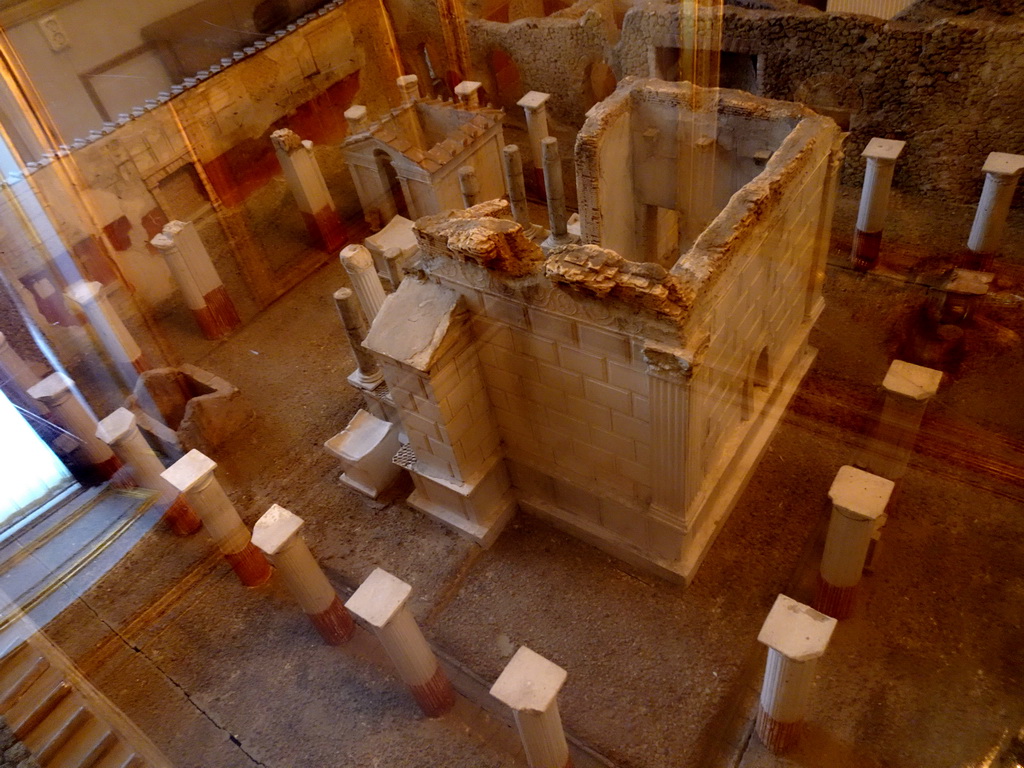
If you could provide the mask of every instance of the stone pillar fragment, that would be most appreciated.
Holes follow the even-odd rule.
[[[266,582],[271,576],[271,569],[263,553],[252,544],[250,532],[245,526],[238,512],[220,485],[214,474],[217,464],[197,450],[193,449],[160,475],[184,496],[198,514],[204,526],[244,586],[257,586]]]
[[[537,234],[538,227],[531,222],[529,212],[524,180],[521,154],[518,146],[512,144],[503,146],[502,155],[504,173],[511,207],[514,218],[522,227],[527,237],[533,239]]]
[[[903,141],[872,138],[862,153],[867,162],[851,257],[853,268],[863,271],[873,268],[878,262],[882,232],[887,212],[895,164],[905,145]]]
[[[95,435],[110,447],[121,462],[129,468],[136,483],[140,486],[160,492],[160,502],[167,507],[164,516],[171,530],[178,535],[189,535],[199,530],[202,522],[183,496],[174,489],[162,476],[164,466],[138,428],[135,414],[124,408],[119,408],[99,422]]]
[[[98,479],[105,480],[110,479],[122,465],[108,445],[96,437],[98,423],[89,409],[72,389],[73,383],[71,379],[59,372],[54,372],[28,389],[28,395],[41,403],[50,412],[50,417],[54,422],[79,440],[85,460]]]
[[[366,337],[367,329],[359,304],[352,290],[348,288],[341,288],[332,295],[341,318],[352,351],[357,363],[357,369],[346,378],[352,386],[365,390],[374,390],[383,380],[383,374],[374,355],[363,346],[363,342]]]
[[[343,249],[340,254],[340,259],[352,282],[352,286],[367,321],[371,326],[386,297],[381,281],[376,271],[372,256],[369,250],[362,245],[354,244]]]
[[[862,575],[873,534],[884,521],[885,511],[894,487],[894,482],[849,466],[842,466],[838,472],[829,492],[832,509],[820,570],[820,576],[813,608],[836,619],[845,619],[850,615],[855,594]]]
[[[171,221],[151,240],[151,244],[160,251],[181,291],[186,305],[192,313],[204,337],[212,340],[224,337],[240,325],[241,321],[206,248],[192,222]]]
[[[516,104],[524,109],[534,169],[536,184],[543,189],[544,179],[542,168],[542,149],[541,142],[549,135],[546,111],[546,104],[551,94],[535,91],[529,91]]]
[[[776,754],[783,752],[798,740],[805,717],[818,659],[824,653],[836,625],[837,621],[780,593],[764,623],[757,640],[768,647],[768,655],[755,727],[758,737],[766,747]]]
[[[137,379],[137,374],[148,369],[148,365],[139,346],[102,292],[102,284],[98,282],[79,281],[66,288],[65,294],[85,315],[104,349],[114,363],[118,372],[129,388],[133,388]]]
[[[344,243],[346,236],[334,203],[314,154],[312,141],[302,141],[297,134],[288,129],[280,129],[271,134],[271,139],[288,185],[314,244],[323,250],[334,251]]]
[[[565,195],[562,174],[562,168],[557,139],[553,137],[547,137],[541,142],[542,152],[543,171],[547,192],[547,204],[550,228],[550,234],[543,244],[544,247],[552,247],[573,242],[574,238],[568,233],[567,223],[568,219],[565,202]]]
[[[572,762],[557,705],[557,696],[567,677],[565,670],[524,646],[519,648],[490,690],[491,695],[513,709],[515,720],[530,768],[571,768]]]
[[[455,86],[454,93],[460,103],[471,109],[479,107],[479,93],[482,83],[475,81],[463,81]]]
[[[252,543],[268,555],[288,588],[317,630],[328,644],[338,645],[348,640],[354,632],[354,623],[335,590],[314,558],[300,532],[303,520],[285,508],[274,503],[254,525]]]
[[[463,166],[458,169],[458,175],[460,190],[464,206],[469,208],[477,204],[480,191],[480,183],[476,176],[476,172],[473,166]]]
[[[408,686],[421,709],[429,717],[440,717],[454,706],[454,692],[448,679],[406,604],[411,593],[411,586],[378,567],[360,586],[347,602],[346,607],[357,617],[368,623],[395,665],[399,675]]]
[[[1008,215],[1015,190],[1024,167],[1024,155],[994,152],[989,154],[982,169],[985,176],[984,185],[968,241],[968,247],[971,253],[970,264],[964,265],[974,269],[989,269],[1002,241]]]
[[[943,376],[942,372],[896,359],[890,366],[883,383],[885,398],[878,426],[874,435],[869,441],[862,464],[864,469],[874,474],[898,482],[905,474],[928,402],[937,392]]]

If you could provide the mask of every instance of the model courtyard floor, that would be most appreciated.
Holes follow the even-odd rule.
[[[778,592],[810,602],[828,513],[827,491],[838,468],[852,460],[880,407],[880,382],[924,296],[921,274],[954,257],[965,242],[973,210],[896,196],[878,273],[860,276],[845,267],[856,209],[856,191],[845,190],[837,210],[824,313],[810,340],[820,353],[748,487],[690,587],[676,587],[633,569],[521,513],[490,550],[481,550],[396,499],[369,502],[338,482],[339,466],[321,445],[344,426],[359,404],[344,378],[354,366],[330,294],[348,282],[338,262],[330,263],[227,340],[188,360],[238,385],[258,416],[227,449],[217,454],[218,476],[250,526],[274,502],[307,519],[306,540],[344,598],[377,566],[413,584],[412,608],[464,696],[451,716],[434,721],[423,718],[372,637],[363,631],[347,646],[327,648],[277,579],[256,590],[241,587],[204,532],[183,540],[157,527],[106,577],[45,630],[180,768],[375,766],[386,768],[526,765],[506,711],[485,693],[517,648],[525,644],[569,671],[559,706],[580,765],[650,768],[705,766],[852,768],[984,765],[1024,724],[1021,660],[1024,579],[1018,567],[1024,536],[1024,413],[1020,384],[1024,377],[1024,249],[1013,243],[999,268],[999,283],[966,332],[965,357],[928,408],[920,443],[886,526],[874,573],[864,580],[853,618],[841,623],[821,664],[804,739],[786,758],[769,755],[750,732],[765,655],[755,636]],[[1009,237],[1022,230],[1023,216],[1013,214]]]

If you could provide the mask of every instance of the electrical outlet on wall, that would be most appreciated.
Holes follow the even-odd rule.
[[[41,31],[52,51],[58,52],[70,47],[70,41],[62,25],[56,15],[51,15],[39,20],[38,24]]]

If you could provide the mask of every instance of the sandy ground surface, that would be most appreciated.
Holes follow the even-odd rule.
[[[854,456],[880,405],[879,385],[925,292],[922,275],[955,256],[966,238],[973,210],[896,197],[882,267],[862,276],[845,268],[857,193],[840,200],[826,288],[827,307],[811,339],[821,352],[755,474],[692,584],[685,589],[648,577],[528,516],[520,515],[491,549],[483,552],[395,498],[369,503],[337,482],[339,466],[321,447],[359,407],[344,378],[353,366],[330,294],[348,281],[336,262],[326,266],[223,343],[205,345],[191,361],[239,385],[258,415],[217,457],[219,477],[249,524],[275,502],[306,518],[306,539],[343,597],[378,565],[414,585],[412,608],[464,695],[455,713],[438,721],[423,719],[369,634],[340,649],[325,647],[277,580],[259,589],[242,589],[202,533],[184,540],[156,528],[112,573],[46,630],[181,768],[369,766],[524,766],[507,714],[484,694],[518,646],[525,644],[569,670],[559,705],[580,765],[666,768],[670,766],[981,767],[1024,723],[1021,658],[1024,579],[1020,574],[1024,456],[1022,312],[1024,253],[1013,233],[1024,231],[1024,216],[1014,213],[999,282],[966,334],[966,353],[929,409],[920,443],[885,532],[875,571],[863,583],[853,618],[841,624],[821,664],[804,740],[785,758],[769,755],[750,732],[765,655],[755,635],[778,592],[811,601],[828,511],[827,490],[838,468]]]

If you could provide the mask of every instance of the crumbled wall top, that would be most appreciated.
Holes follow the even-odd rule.
[[[682,318],[696,296],[692,288],[657,264],[629,261],[613,251],[594,245],[568,245],[553,249],[545,265],[545,273],[552,281],[570,286],[598,298],[612,297],[674,319]]]
[[[515,277],[521,277],[536,272],[544,259],[543,251],[526,237],[521,226],[511,218],[509,202],[502,200],[492,200],[464,210],[423,217],[416,222],[414,232],[421,248],[428,254],[451,257],[470,262]]]

